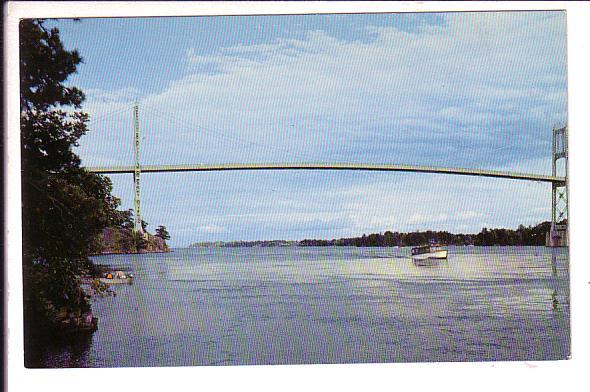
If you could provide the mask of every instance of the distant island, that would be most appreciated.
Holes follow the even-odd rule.
[[[189,247],[266,247],[289,246],[295,246],[299,245],[300,241],[290,240],[258,240],[254,241],[232,241],[226,242],[222,241],[208,242],[199,242],[189,245]]]
[[[547,234],[551,226],[551,222],[546,221],[534,226],[528,226],[520,225],[516,230],[500,228],[489,229],[484,227],[478,234],[453,234],[446,231],[418,231],[406,233],[387,231],[380,233],[364,234],[359,237],[344,238],[327,240],[323,239],[252,241],[231,241],[199,242],[191,244],[190,247],[265,247],[288,246],[341,246],[374,247],[415,246],[431,242],[461,246],[471,245],[478,246],[544,246]]]

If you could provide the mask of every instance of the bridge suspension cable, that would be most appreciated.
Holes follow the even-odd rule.
[[[115,116],[116,115],[126,112],[131,108],[134,107],[131,105],[125,105],[125,106],[121,108],[111,112],[108,112],[98,116],[90,116],[89,118],[89,122],[92,123],[100,122]]]
[[[200,125],[193,124],[162,112],[157,109],[152,107],[150,110],[156,116],[167,121],[171,121],[188,129],[198,129],[203,132],[219,139],[241,144],[251,146],[274,150],[285,153],[297,159],[312,159],[310,156],[287,149],[262,143],[259,143],[235,136],[225,135]]]

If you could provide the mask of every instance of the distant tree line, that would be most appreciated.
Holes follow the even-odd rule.
[[[540,246],[545,245],[546,233],[550,231],[551,222],[543,222],[535,226],[528,226],[520,225],[516,230],[506,229],[492,229],[484,228],[477,234],[453,234],[446,231],[419,231],[404,233],[387,231],[383,233],[364,234],[360,237],[345,238],[328,240],[306,239],[298,242],[298,246],[346,246],[371,247],[415,246],[432,242],[450,245],[457,245],[461,246],[468,245],[482,246],[505,245],[521,245]]]
[[[279,240],[257,240],[253,241],[243,241],[221,242],[218,246],[225,247],[268,247],[285,246],[292,245],[296,242],[293,241]]]
[[[343,238],[326,240],[322,239],[305,239],[300,241],[278,240],[265,241],[261,240],[256,241],[206,242],[194,243],[190,247],[262,247],[285,246],[345,246],[368,247],[416,246],[433,242],[441,244],[463,246],[467,245],[482,246],[545,246],[546,234],[550,231],[551,223],[546,221],[534,226],[527,226],[521,225],[515,230],[500,228],[493,229],[483,228],[478,234],[453,234],[446,231],[419,231],[404,233],[387,231],[383,233],[364,234],[360,237]],[[559,224],[567,224],[566,219]]]
[[[279,240],[264,240],[246,241],[240,240],[242,241],[232,241],[226,242],[222,241],[208,242],[200,242],[194,243],[189,247],[267,247],[288,246],[297,245],[299,241]]]

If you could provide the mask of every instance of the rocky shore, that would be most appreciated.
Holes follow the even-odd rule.
[[[105,228],[97,242],[96,248],[94,254],[121,254],[144,253],[160,253],[169,252],[170,250],[164,239],[146,232],[143,238],[137,238],[140,237],[129,229],[111,228]]]

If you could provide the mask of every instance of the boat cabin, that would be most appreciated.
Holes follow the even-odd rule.
[[[435,244],[431,245],[425,245],[411,248],[411,254],[412,256],[416,255],[420,255],[430,253],[447,250],[445,249],[447,248],[443,245]]]

